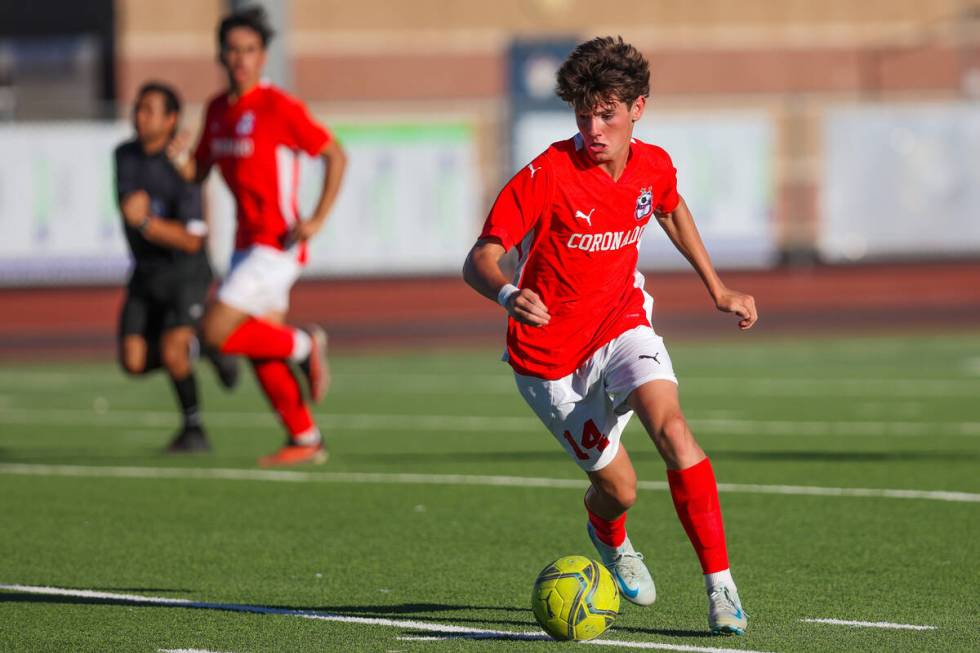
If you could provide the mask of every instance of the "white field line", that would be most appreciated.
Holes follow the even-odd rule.
[[[189,649],[184,648],[180,649],[158,649],[158,653],[228,653],[226,652],[211,651],[206,649]]]
[[[310,472],[290,470],[258,470],[254,469],[57,465],[16,463],[0,463],[0,475],[154,479],[188,479],[293,482],[299,483],[310,482],[360,484],[435,485],[534,488],[585,489],[588,481],[581,479],[570,479],[492,475],[347,472]],[[913,499],[965,503],[980,503],[980,494],[967,492],[777,485],[718,483],[720,492],[731,493],[792,495],[902,499]],[[638,481],[638,489],[652,491],[668,491],[668,483],[658,481]]]
[[[532,639],[551,640],[545,633],[530,631],[508,631],[467,627],[415,620],[349,616],[322,612],[279,608],[245,604],[221,603],[162,597],[158,597],[52,587],[9,584],[0,584],[0,591],[18,592],[50,596],[67,596],[145,605],[155,605],[167,607],[218,610],[225,611],[298,617],[317,620],[364,625],[383,626],[465,637],[504,639]],[[733,649],[676,645],[653,642],[626,642],[611,640],[593,640],[587,644],[631,648],[637,648],[710,653],[726,653],[738,651],[745,653],[762,653],[743,649]]]
[[[689,422],[695,431],[709,434],[779,436],[887,436],[891,437],[980,436],[980,422],[968,421],[935,422],[901,421],[846,420],[840,421],[802,420],[706,419],[690,418]],[[350,430],[485,432],[525,432],[543,429],[540,422],[533,417],[405,414],[324,414],[316,414],[316,419],[329,429]],[[75,426],[170,427],[176,424],[177,416],[174,411],[158,411],[116,410],[111,408],[101,409],[0,409],[0,424]],[[277,425],[271,412],[207,411],[204,418],[209,425],[239,428],[264,429]]]
[[[887,629],[899,629],[920,631],[935,630],[937,626],[925,625],[902,624],[886,622],[878,622],[856,621],[827,618],[805,618],[800,620],[801,622],[848,626],[851,627],[861,627]]]
[[[978,373],[967,367],[965,378],[950,378],[932,379],[910,378],[825,379],[792,377],[751,378],[681,375],[682,390],[696,394],[754,396],[892,397],[898,398],[947,397],[972,397],[980,393],[980,379],[974,378]],[[376,392],[380,390],[408,394],[481,394],[512,395],[515,391],[513,378],[509,375],[470,373],[455,370],[444,373],[393,373],[389,371],[348,373],[334,372],[335,389],[345,392]],[[0,370],[0,386],[23,391],[86,390],[105,385],[128,386],[132,381],[118,372],[41,372]]]

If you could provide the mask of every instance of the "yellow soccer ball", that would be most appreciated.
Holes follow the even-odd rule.
[[[540,626],[555,639],[579,641],[594,639],[604,632],[613,622],[618,614],[620,603],[620,594],[613,577],[604,565],[583,556],[573,555],[560,558],[543,569],[535,582],[531,598],[533,612]]]

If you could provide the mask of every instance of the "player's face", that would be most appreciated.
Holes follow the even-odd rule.
[[[593,161],[598,164],[612,163],[624,160],[629,151],[629,144],[632,138],[634,122],[642,116],[646,98],[640,97],[629,106],[620,100],[595,108],[592,112],[576,113],[576,120],[579,131],[584,141],[585,149]]]
[[[165,99],[161,93],[152,91],[143,94],[138,100],[135,107],[133,117],[134,127],[140,141],[146,144],[169,137],[173,132],[177,118],[176,113],[167,113]]]
[[[260,35],[252,29],[245,27],[237,27],[232,29],[227,33],[221,55],[221,61],[225,68],[232,86],[242,90],[247,90],[259,82],[266,60],[266,51]]]

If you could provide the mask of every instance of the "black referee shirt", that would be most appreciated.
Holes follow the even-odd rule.
[[[167,158],[164,151],[154,154],[146,154],[139,141],[134,139],[118,146],[115,151],[116,189],[119,200],[130,193],[143,189],[149,196],[152,215],[184,224],[201,223],[195,226],[204,227],[200,186],[186,182],[179,175]],[[211,274],[205,247],[192,254],[151,243],[138,230],[128,226],[124,222],[125,233],[134,261],[134,277],[150,276],[162,273],[175,273],[185,279],[198,278],[209,280]]]

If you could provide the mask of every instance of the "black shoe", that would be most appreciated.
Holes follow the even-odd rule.
[[[175,454],[196,453],[205,453],[211,450],[210,444],[207,439],[206,435],[201,427],[186,427],[181,430],[167,447],[166,452]]]
[[[205,354],[214,367],[222,386],[227,389],[232,389],[238,384],[239,378],[239,357],[223,354],[216,350],[208,347]]]

